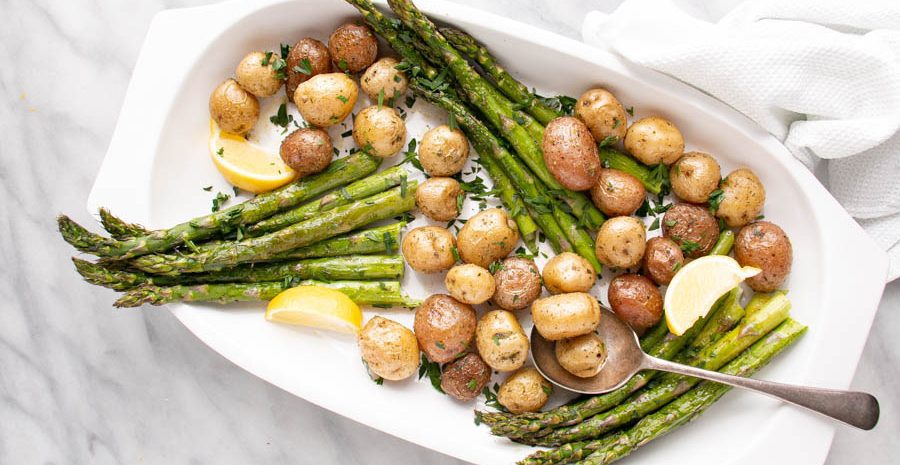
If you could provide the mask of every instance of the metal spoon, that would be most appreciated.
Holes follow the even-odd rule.
[[[608,309],[602,308],[603,313],[598,330],[608,352],[606,361],[598,374],[589,378],[581,378],[573,375],[560,366],[555,356],[554,342],[547,340],[533,327],[531,334],[531,350],[537,368],[542,375],[555,384],[566,389],[585,394],[599,394],[611,391],[620,387],[639,371],[651,369],[687,375],[758,392],[807,409],[864,430],[871,430],[879,419],[879,406],[876,398],[868,393],[806,387],[733,376],[683,365],[647,355],[640,347],[638,337],[631,328]]]

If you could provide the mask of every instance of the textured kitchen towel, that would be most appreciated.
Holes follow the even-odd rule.
[[[593,11],[586,17],[582,33],[586,43],[610,49],[634,62],[673,76],[723,101],[747,115],[783,142],[798,159],[815,171],[846,210],[888,251],[891,261],[889,281],[900,276],[900,92],[900,0],[843,1],[839,0],[749,0],[739,4],[718,20],[703,20],[704,3],[668,0],[626,0],[612,15]]]

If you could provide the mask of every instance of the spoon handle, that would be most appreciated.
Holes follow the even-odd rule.
[[[877,424],[880,410],[877,399],[868,393],[807,387],[734,376],[697,368],[647,356],[642,368],[666,371],[708,380],[736,387],[752,390],[810,410],[863,430],[870,430]]]

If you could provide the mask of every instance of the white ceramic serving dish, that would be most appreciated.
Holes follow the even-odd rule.
[[[789,284],[794,316],[811,327],[804,338],[759,375],[768,379],[833,388],[848,387],[883,289],[888,260],[816,180],[779,142],[733,109],[673,79],[628,64],[581,43],[478,10],[444,2],[421,0],[417,4],[435,19],[462,27],[490,46],[512,73],[539,90],[575,95],[594,85],[606,86],[640,115],[663,114],[680,126],[690,147],[714,153],[726,170],[746,164],[759,174],[769,191],[765,215],[782,226],[794,241],[794,266]],[[204,7],[163,12],[154,19],[133,74],[114,136],[88,202],[90,213],[103,205],[130,220],[161,228],[207,212],[216,190],[231,191],[207,157],[209,91],[232,73],[235,65],[248,51],[270,49],[308,35],[324,41],[335,26],[357,16],[354,9],[340,0],[240,0]],[[262,316],[263,305],[218,306],[181,304],[169,306],[175,316],[209,346],[251,373],[298,396],[367,425],[443,453],[478,464],[510,464],[533,450],[489,435],[487,428],[473,426],[472,405],[455,402],[436,393],[426,382],[409,381],[378,386],[366,377],[353,339],[267,323]],[[699,420],[638,452],[642,464],[690,461],[696,465],[779,463],[818,465],[826,458],[835,425],[812,414],[751,394],[732,392]],[[446,116],[420,101],[408,119],[410,137],[421,137],[426,125],[446,122]],[[409,293],[422,297],[442,290],[441,277],[423,278],[409,273],[404,284]],[[411,311],[380,311],[411,326]],[[352,140],[340,137],[345,127],[332,130],[339,147],[347,149]],[[278,104],[269,101],[260,120],[265,124]],[[200,189],[214,184],[212,193]]]

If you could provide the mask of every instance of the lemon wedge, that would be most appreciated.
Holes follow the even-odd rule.
[[[211,120],[209,143],[210,154],[213,162],[217,168],[230,184],[253,193],[260,193],[269,191],[291,182],[296,176],[295,172],[283,162],[279,154],[273,154],[253,144],[240,135],[224,132]]]
[[[741,267],[736,260],[728,256],[712,255],[699,258],[687,264],[675,274],[667,289],[664,301],[664,307],[666,322],[671,333],[682,336],[699,319],[706,316],[716,301],[723,295],[748,278],[757,275],[761,270],[753,267]]]
[[[339,332],[355,334],[360,331],[362,319],[362,312],[357,304],[344,294],[336,290],[317,286],[300,286],[285,290],[276,296],[269,302],[265,316],[266,320],[281,323],[318,328]]]

